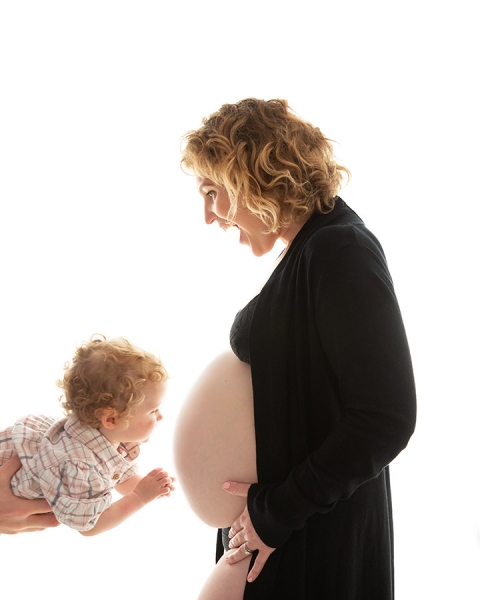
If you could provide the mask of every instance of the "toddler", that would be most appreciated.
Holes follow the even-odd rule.
[[[56,383],[65,392],[60,399],[67,418],[58,420],[42,415],[29,415],[18,420],[12,427],[0,432],[0,465],[17,453],[23,465],[11,479],[11,489],[16,496],[30,499],[45,498],[58,521],[86,535],[96,535],[117,526],[152,500],[170,493],[173,489],[173,479],[164,469],[155,469],[144,477],[138,475],[135,460],[139,454],[141,443],[147,442],[158,421],[162,419],[160,405],[165,389],[167,374],[162,362],[150,353],[132,345],[123,338],[108,340],[98,334],[78,348],[71,364],[66,364],[64,378]],[[114,487],[123,497],[113,503],[111,491]]]

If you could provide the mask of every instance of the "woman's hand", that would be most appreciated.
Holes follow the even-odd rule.
[[[243,513],[235,520],[230,529],[229,537],[231,537],[229,547],[236,550],[230,553],[225,559],[230,565],[250,557],[252,552],[258,550],[258,554],[255,560],[254,564],[247,577],[247,582],[253,582],[258,576],[262,570],[269,556],[273,553],[275,549],[265,545],[257,534],[252,524],[248,510],[246,506]],[[247,498],[250,484],[234,482],[227,482],[223,484],[223,489],[229,493]]]
[[[15,455],[0,467],[0,533],[9,534],[13,534],[24,532],[40,531],[44,529],[57,526],[59,524],[52,512],[48,503],[43,499],[29,500],[16,497],[11,491],[10,482],[12,477],[21,466],[21,460]]]

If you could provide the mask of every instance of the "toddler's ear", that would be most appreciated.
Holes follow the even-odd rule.
[[[111,407],[102,410],[100,418],[101,425],[108,430],[113,430],[117,426],[118,418],[118,411]]]

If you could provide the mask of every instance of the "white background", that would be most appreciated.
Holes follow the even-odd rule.
[[[419,413],[417,430],[408,447],[392,464],[398,599],[451,598],[479,600],[479,448],[477,439],[479,413],[478,175],[479,153],[478,30],[473,1],[280,1],[204,2],[0,0],[0,249],[1,255],[0,370],[2,386],[0,428],[27,411],[60,414],[56,381],[77,345],[95,332],[124,337],[162,356],[171,376],[163,421],[141,455],[142,471],[161,465],[174,471],[171,448],[176,416],[192,383],[205,365],[226,347],[233,314],[254,294],[275,256],[257,259],[238,243],[235,233],[206,227],[193,180],[179,171],[180,137],[222,104],[247,97],[286,98],[294,110],[338,142],[335,153],[354,175],[342,195],[380,239],[387,254],[410,341],[418,388]],[[114,531],[88,539],[67,528],[0,538],[1,595],[20,587],[20,597],[66,592],[97,598],[110,594],[193,599],[214,562],[215,532],[192,515],[179,488],[172,497],[155,502]]]

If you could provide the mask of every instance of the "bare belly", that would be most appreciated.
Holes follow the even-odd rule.
[[[178,418],[174,443],[174,453],[177,478],[194,512],[206,523],[214,527],[229,527],[245,506],[247,499],[230,495],[221,488],[224,481],[257,482],[253,409],[253,397],[250,366],[240,361],[231,351],[221,355],[209,365],[192,389]]]

